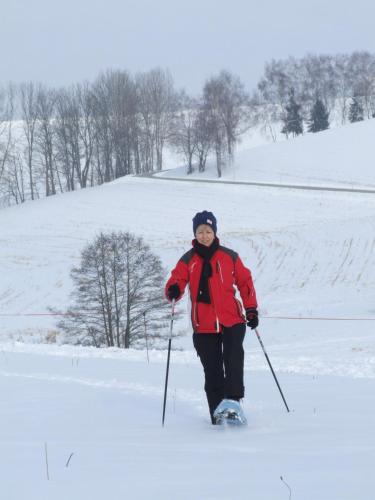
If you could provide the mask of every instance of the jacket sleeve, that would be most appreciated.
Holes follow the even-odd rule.
[[[167,291],[170,285],[175,284],[179,285],[180,292],[180,296],[177,300],[181,299],[184,293],[185,288],[189,280],[189,273],[187,264],[181,259],[180,259],[177,264],[175,268],[172,270],[171,275],[166,284],[165,289],[165,295],[167,298]]]
[[[239,256],[238,256],[235,262],[234,268],[234,272],[235,282],[241,296],[243,304],[245,309],[250,308],[257,308],[257,302],[255,289],[253,283],[252,276],[250,270],[244,266]]]

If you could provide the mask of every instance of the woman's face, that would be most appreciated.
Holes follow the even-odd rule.
[[[199,243],[204,245],[208,247],[209,246],[211,245],[215,238],[215,236],[214,232],[211,227],[205,224],[200,224],[202,225],[199,225],[196,231],[195,236],[198,242]]]

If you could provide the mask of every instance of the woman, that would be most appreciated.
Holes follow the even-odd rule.
[[[192,242],[193,248],[183,255],[173,270],[165,288],[166,297],[171,301],[180,299],[184,292],[186,285],[189,284],[192,308],[191,315],[193,330],[193,343],[204,369],[205,377],[205,388],[212,424],[218,423],[214,417],[215,410],[223,399],[238,401],[245,396],[243,380],[244,358],[243,342],[247,325],[253,329],[258,326],[257,300],[250,271],[243,264],[237,253],[220,245],[217,235],[217,220],[211,212],[204,211],[196,214],[193,219],[193,230],[195,238]],[[244,315],[241,303],[235,296],[235,286],[239,292],[247,315]]]

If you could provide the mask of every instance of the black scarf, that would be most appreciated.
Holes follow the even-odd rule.
[[[200,243],[196,240],[193,241],[193,246],[196,253],[204,259],[202,269],[199,285],[197,300],[197,302],[203,302],[209,304],[211,303],[211,299],[209,293],[208,278],[212,276],[212,267],[210,261],[213,255],[219,247],[219,240],[215,236],[215,238],[211,245],[208,247]]]

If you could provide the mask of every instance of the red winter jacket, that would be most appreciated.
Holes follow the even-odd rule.
[[[169,286],[173,284],[178,284],[182,298],[186,285],[189,283],[192,306],[191,316],[194,333],[218,333],[222,330],[222,326],[229,327],[235,324],[246,322],[240,301],[236,299],[234,285],[239,289],[244,308],[257,308],[256,295],[250,270],[245,267],[237,253],[220,245],[218,249],[213,255],[210,261],[212,268],[212,276],[208,279],[211,303],[197,302],[197,297],[203,262],[203,258],[197,254],[193,248],[182,256],[173,270],[165,288],[166,297]]]

